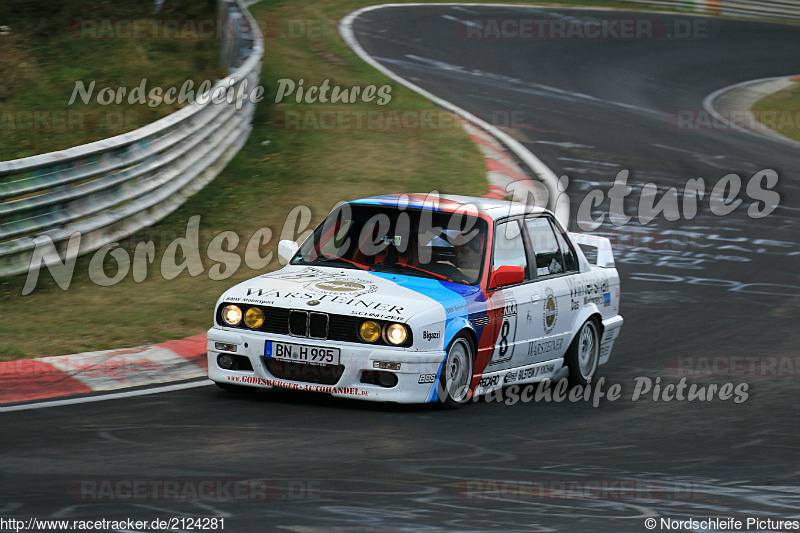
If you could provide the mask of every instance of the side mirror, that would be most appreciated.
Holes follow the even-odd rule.
[[[491,273],[488,286],[489,290],[495,289],[523,282],[525,278],[525,267],[504,265],[499,267]]]
[[[281,240],[278,245],[278,254],[283,264],[287,264],[299,249],[299,246],[296,242],[288,240]]]

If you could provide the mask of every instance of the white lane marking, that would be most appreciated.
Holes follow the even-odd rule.
[[[442,15],[442,18],[463,24],[466,26],[471,27],[481,28],[482,26],[480,23],[472,21],[464,20],[458,18],[450,15]]]
[[[566,157],[558,157],[558,160],[564,161],[568,161],[587,164],[603,166],[612,167],[619,167],[619,164],[615,163],[604,162],[591,160],[574,158]]]
[[[466,8],[459,5],[453,5],[452,8],[454,11],[458,11],[471,14],[477,14],[479,13]]]
[[[445,70],[456,72],[467,75],[492,79],[526,87],[537,89],[557,94],[568,97],[574,100],[582,100],[616,106],[657,116],[664,117],[663,113],[654,110],[616,101],[603,99],[587,94],[558,88],[551,86],[533,82],[527,82],[521,79],[465,67],[436,60],[422,57],[411,54],[408,54],[404,57]]]
[[[346,43],[360,58],[383,74],[432,101],[438,105],[458,115],[486,131],[497,139],[520,158],[542,181],[548,189],[551,199],[556,199],[556,205],[551,207],[564,227],[568,227],[570,203],[567,193],[558,190],[558,178],[552,170],[518,141],[509,135],[464,109],[435,95],[395,73],[374,59],[365,51],[356,38],[352,26],[356,18],[367,12],[388,7],[442,5],[454,6],[459,4],[427,4],[413,3],[411,4],[388,4],[369,6],[351,12],[342,19],[339,25],[339,32]]]
[[[577,143],[569,142],[563,142],[540,140],[536,140],[532,143],[537,144],[552,145],[567,148],[583,148],[592,149],[596,147],[594,146],[581,144]]]
[[[106,394],[94,396],[47,401],[4,407],[0,407],[0,413],[5,412],[29,410],[77,404],[98,402],[122,398],[134,397],[188,389],[211,385],[213,382],[209,380],[194,382],[137,390]]]

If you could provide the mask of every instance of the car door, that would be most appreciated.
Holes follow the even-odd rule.
[[[532,268],[536,276],[535,284],[541,296],[541,305],[536,309],[541,318],[532,324],[531,340],[528,347],[528,364],[561,358],[567,349],[572,336],[572,329],[578,310],[572,303],[570,280],[574,280],[578,275],[577,259],[575,253],[564,238],[560,228],[550,216],[545,214],[532,217],[525,217],[524,222],[525,234],[532,256]]]
[[[522,266],[526,273],[526,280],[522,283],[495,290],[489,293],[487,301],[489,314],[497,327],[493,353],[486,371],[490,372],[519,366],[527,355],[531,329],[529,325],[533,318],[534,293],[535,289],[530,279],[530,271],[520,221],[516,219],[507,219],[497,223],[494,234],[492,262],[492,271],[501,266]]]

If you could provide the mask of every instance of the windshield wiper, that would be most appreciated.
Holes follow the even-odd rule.
[[[403,263],[397,263],[392,267],[405,268],[412,269],[432,276],[437,279],[450,282],[456,283],[460,283],[446,276],[418,267],[414,265]]]
[[[336,260],[348,263],[353,265],[361,269],[366,270],[373,270],[369,266],[341,257],[328,254],[322,254],[319,259],[327,260],[328,261],[332,260]]]

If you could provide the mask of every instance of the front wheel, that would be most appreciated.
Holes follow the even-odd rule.
[[[454,409],[459,407],[468,400],[473,368],[475,350],[472,341],[465,334],[459,334],[451,343],[447,351],[447,357],[441,372],[439,388],[439,400],[442,406],[446,408]]]
[[[599,359],[599,328],[595,319],[588,319],[581,327],[567,351],[564,358],[569,370],[569,383],[573,386],[578,385],[585,386],[591,383],[597,371]]]

